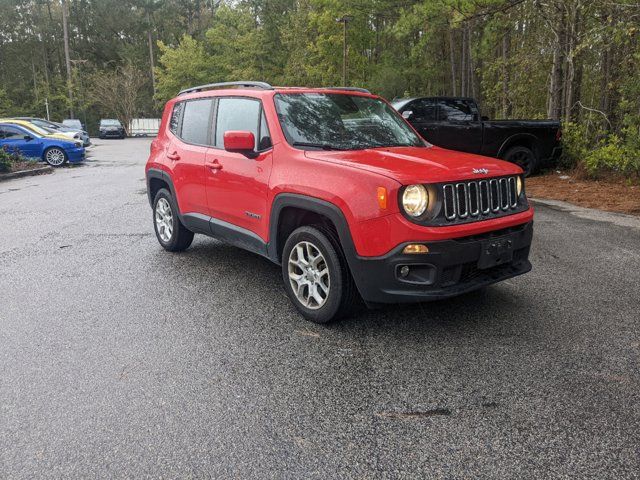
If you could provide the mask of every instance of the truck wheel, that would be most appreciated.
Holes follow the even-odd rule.
[[[293,303],[305,318],[316,323],[326,323],[345,316],[349,313],[356,302],[356,289],[337,238],[333,232],[321,226],[304,226],[295,230],[286,241],[282,256],[282,273],[286,291]]]
[[[537,160],[532,150],[523,146],[517,146],[509,149],[506,153],[504,157],[505,160],[516,164],[522,168],[526,177],[535,172],[537,165]]]
[[[153,208],[154,229],[158,240],[161,245],[165,250],[174,252],[183,251],[191,245],[194,237],[194,233],[188,230],[181,222],[177,214],[178,210],[172,197],[169,191],[163,188],[158,191],[155,197]]]

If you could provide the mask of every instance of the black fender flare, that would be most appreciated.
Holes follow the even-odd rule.
[[[519,143],[520,140],[524,140],[531,145],[531,149],[537,160],[539,155],[538,152],[537,144],[539,140],[535,135],[528,133],[519,133],[510,136],[503,142],[498,152],[497,157],[502,158],[509,148],[514,145]]]
[[[281,193],[276,196],[272,203],[270,216],[268,254],[273,261],[280,263],[278,253],[280,249],[278,242],[278,231],[280,220],[280,215],[285,208],[290,207],[305,210],[322,215],[329,219],[335,227],[340,241],[343,252],[351,269],[357,255],[349,227],[348,223],[341,209],[336,205],[330,202],[313,197],[299,194],[287,193]]]
[[[178,201],[177,197],[175,193],[175,188],[171,179],[169,175],[161,169],[156,169],[152,168],[146,171],[146,178],[147,194],[150,204],[153,208],[153,203],[154,199],[151,194],[151,179],[158,179],[162,181],[168,185],[172,196],[178,206]],[[179,205],[178,208],[179,211]]]

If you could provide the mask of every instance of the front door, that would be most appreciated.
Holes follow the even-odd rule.
[[[0,146],[6,148],[8,152],[18,151],[25,157],[41,159],[42,140],[26,130],[16,126],[10,125],[0,127]]]
[[[208,150],[205,164],[207,196],[210,211],[214,220],[222,221],[252,232],[258,235],[265,241],[268,237],[268,216],[267,207],[268,185],[272,162],[272,154],[270,134],[262,108],[261,102],[257,99],[245,97],[219,97],[217,111],[215,116],[214,147]],[[256,140],[254,156],[224,150],[224,135],[225,131],[248,131],[253,133]]]

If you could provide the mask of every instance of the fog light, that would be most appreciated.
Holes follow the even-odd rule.
[[[402,266],[400,270],[400,276],[402,277],[406,277],[408,276],[410,271],[409,267],[405,265],[406,266]]]
[[[428,253],[429,251],[428,247],[426,245],[418,244],[410,244],[406,246],[405,246],[403,250],[403,254],[421,254]]]

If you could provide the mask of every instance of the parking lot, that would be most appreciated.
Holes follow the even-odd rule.
[[[0,182],[0,478],[58,477],[371,478],[638,478],[640,461],[640,218],[537,204],[531,273],[456,299],[413,306],[391,306],[324,327],[302,320],[284,293],[279,268],[260,257],[200,236],[183,254],[168,254],[155,241],[143,173],[150,139],[97,141],[85,165],[59,169],[50,175]]]

